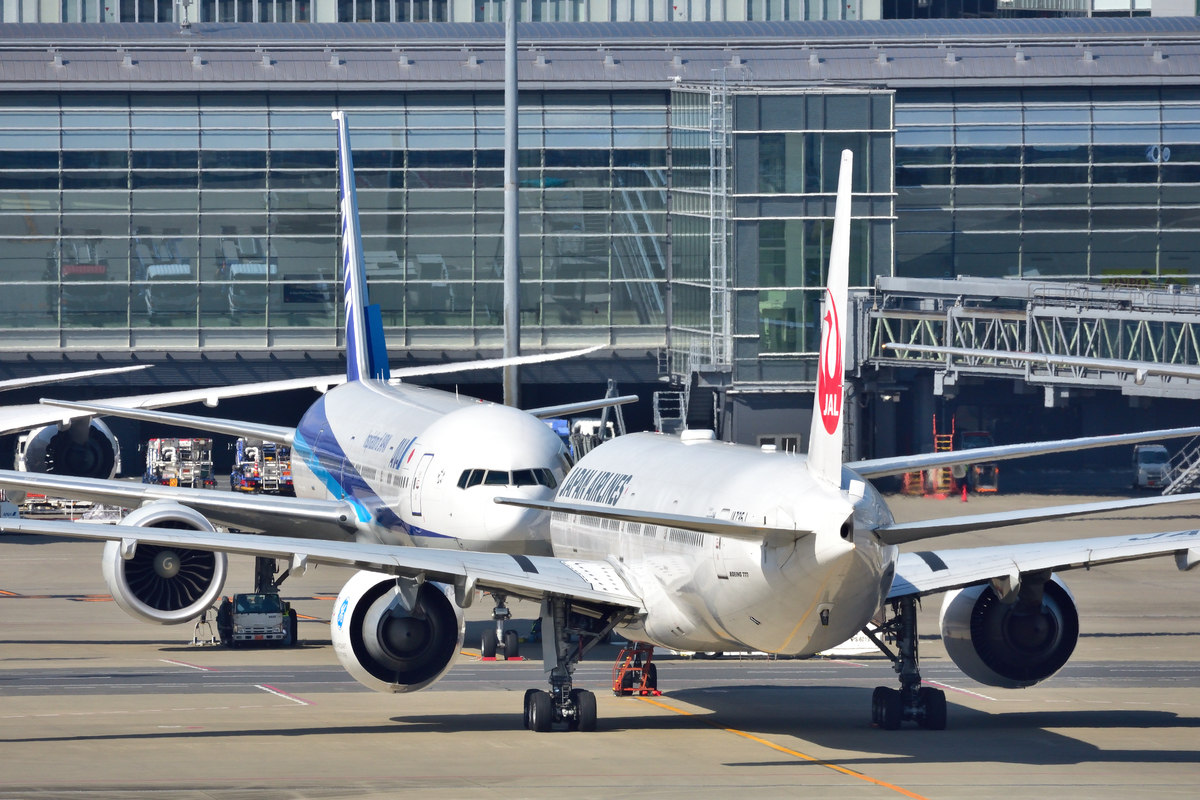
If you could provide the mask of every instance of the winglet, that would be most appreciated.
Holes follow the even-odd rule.
[[[845,364],[851,197],[853,154],[850,150],[843,150],[841,160],[822,329],[822,336],[818,366],[817,387],[812,417],[807,466],[814,475],[840,488],[841,482],[844,427],[842,417],[844,393],[844,368]]]
[[[339,198],[342,220],[342,237],[347,359],[347,380],[352,381],[372,378],[386,381],[390,376],[379,306],[369,306],[351,148],[347,121],[344,111],[334,111],[331,115],[338,127]]]

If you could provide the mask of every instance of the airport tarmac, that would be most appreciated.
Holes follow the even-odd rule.
[[[945,656],[936,629],[940,598],[927,598],[921,614],[922,676],[945,687],[950,701],[948,731],[883,731],[869,727],[870,690],[896,680],[883,657],[798,660],[660,660],[661,698],[616,698],[610,693],[612,648],[600,648],[577,672],[577,682],[598,693],[600,728],[596,733],[532,733],[521,729],[521,692],[542,684],[539,646],[525,645],[526,662],[482,662],[466,655],[434,689],[409,695],[383,696],[360,687],[337,664],[324,622],[347,572],[322,567],[282,588],[309,619],[301,625],[302,646],[294,649],[232,650],[190,646],[191,626],[153,627],[130,619],[107,598],[96,544],[6,537],[0,539],[0,797],[312,798],[417,796],[464,797],[691,797],[753,792],[755,797],[920,798],[1193,796],[1200,777],[1200,573],[1179,573],[1169,558],[1066,574],[1079,605],[1082,635],[1074,658],[1058,676],[1029,690],[1010,691],[981,686],[964,677]],[[1062,521],[921,543],[919,550],[1193,528],[1200,504],[1158,512],[1125,512],[1087,521]],[[1087,498],[1003,495],[969,501],[889,498],[900,520],[1076,502]],[[232,558],[227,594],[250,586],[250,560]],[[475,646],[490,608],[486,598],[470,610],[467,652]],[[527,602],[513,606],[523,632],[537,609]]]

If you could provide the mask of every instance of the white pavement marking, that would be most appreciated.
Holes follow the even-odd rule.
[[[983,694],[945,684],[935,680],[923,679],[924,683],[935,685],[953,691],[969,695],[991,701],[997,701],[997,699]]]
[[[213,668],[205,667],[179,661],[166,659],[159,659],[160,662],[181,666],[205,672],[215,672],[219,670]]]
[[[280,697],[305,706],[312,705],[311,701],[306,701],[288,693],[268,685],[256,685],[256,688]]]

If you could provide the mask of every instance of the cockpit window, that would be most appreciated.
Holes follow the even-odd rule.
[[[538,483],[551,489],[557,488],[557,482],[551,470],[546,468],[540,468],[533,471],[537,478]]]
[[[457,482],[458,488],[465,489],[480,485],[497,486],[514,486],[519,487],[540,485],[553,489],[557,488],[557,481],[552,470],[548,468],[519,469],[511,473],[504,471],[476,469],[469,469],[462,472]]]

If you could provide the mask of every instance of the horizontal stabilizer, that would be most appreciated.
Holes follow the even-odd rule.
[[[918,454],[860,461],[848,463],[848,467],[864,478],[875,478],[938,467],[984,463],[1030,456],[1147,442],[1200,435],[1200,426],[1185,428],[1165,429],[1134,433],[1098,436],[1040,442],[993,446],[966,450]]]
[[[985,530],[1047,520],[1104,513],[1114,511],[1185,502],[1200,501],[1200,493],[1185,494],[1068,505],[1026,510],[1021,510],[894,524],[874,529],[883,543],[895,545],[959,533]]]
[[[780,537],[791,540],[807,535],[810,531],[759,526],[706,517],[697,517],[584,504],[549,501],[537,501],[520,498],[495,497],[494,503],[568,514],[574,514],[635,523],[675,528],[759,542],[769,537]]]
[[[422,366],[392,369],[390,374],[393,380],[411,377],[439,374],[450,374],[469,371],[501,368],[507,366],[516,366],[550,362],[580,357],[603,349],[603,344],[587,348],[557,353],[548,353],[504,358],[486,359]]]
[[[1153,375],[1191,379],[1200,379],[1200,366],[1117,359],[1107,359],[1078,356],[1028,352],[962,348],[896,343],[885,343],[881,347],[904,352],[926,353],[947,356],[947,361],[954,357],[976,361],[1002,361],[1022,363],[1030,363],[1088,369],[1134,375],[1136,384],[1142,385],[1147,376]]]
[[[125,408],[100,404],[80,403],[43,399],[42,404],[103,416],[113,416],[192,428],[240,437],[256,438],[291,446],[295,435],[295,429],[291,428],[226,419],[205,417],[146,409]]]
[[[636,402],[640,399],[636,394],[617,397],[537,408],[527,410],[527,413],[540,419],[548,419]]]
[[[120,367],[95,369],[41,376],[13,379],[0,381],[0,392],[34,386],[51,384],[106,375],[112,375],[144,370],[150,368],[150,364],[137,365]]]

